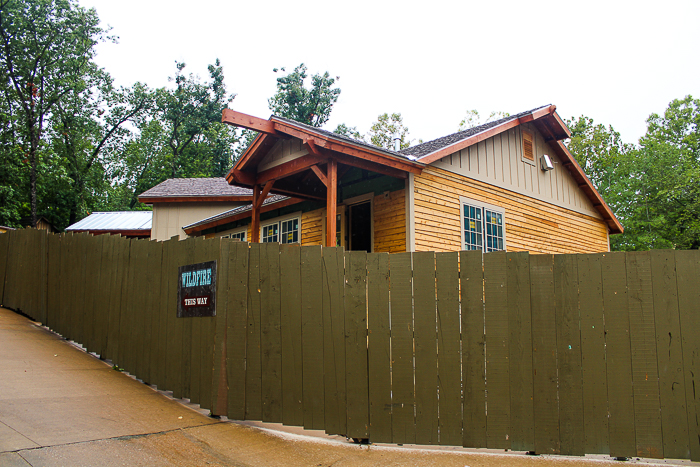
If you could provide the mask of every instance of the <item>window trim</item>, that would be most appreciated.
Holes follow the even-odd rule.
[[[248,237],[247,230],[248,230],[246,225],[246,227],[242,227],[234,229],[228,232],[223,235],[221,235],[221,238],[232,238],[233,235],[236,235],[242,233],[244,234],[245,239],[240,241],[246,242]]]
[[[507,251],[506,219],[506,212],[505,208],[480,201],[462,196],[459,197],[460,205],[460,209],[459,213],[460,219],[460,250],[464,250],[465,242],[465,229],[464,206],[468,205],[495,212],[501,214],[503,217],[503,250],[497,250],[500,251]],[[482,212],[482,251],[483,253],[487,253],[487,248],[485,223],[486,217],[485,212]]]
[[[281,223],[290,220],[297,219],[299,232],[298,241],[290,244],[297,244],[301,245],[302,239],[302,226],[301,219],[302,211],[297,212],[267,220],[263,223],[261,220],[260,231],[260,243],[263,243],[263,228],[274,224],[278,224],[278,239],[277,243],[281,243]]]

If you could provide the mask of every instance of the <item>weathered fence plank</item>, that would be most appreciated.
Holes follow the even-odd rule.
[[[345,253],[346,273],[345,306],[346,354],[347,402],[347,437],[360,439],[369,438],[369,409],[367,347],[367,304],[366,300],[367,258],[367,253],[358,251]]]
[[[603,305],[601,267],[602,254],[577,255],[579,284],[579,292],[581,323],[581,339],[582,361],[585,452],[590,453],[609,453],[606,359],[605,354],[605,331],[603,315]]]
[[[624,253],[606,253],[601,260],[605,321],[608,393],[610,455],[614,457],[630,457],[636,455],[636,443],[634,427],[634,414],[631,357],[628,304],[626,281],[626,265]]]
[[[436,253],[437,316],[438,338],[438,377],[439,399],[439,418],[440,444],[445,445],[461,446],[462,442],[461,352],[460,343],[459,284],[458,253]]]
[[[282,341],[282,377],[283,411],[283,424],[301,426],[303,422],[302,341],[301,342],[302,330],[300,248],[295,245],[282,245],[280,250],[281,290],[281,301],[286,305],[281,309]]]
[[[9,253],[9,241],[11,236],[10,233],[5,232],[4,234],[0,234],[0,304],[3,304],[3,299],[5,287],[6,280],[7,266],[7,261]]]
[[[325,420],[324,409],[324,395],[323,372],[324,355],[323,350],[323,321],[321,248],[313,247],[300,247],[301,267],[304,272],[301,276],[302,324],[303,393],[304,417],[304,427],[308,429],[323,429]]]
[[[553,266],[553,255],[531,255],[530,263],[532,322],[533,360],[535,447],[536,453],[559,454],[560,448],[559,413],[558,409],[556,352],[557,348],[556,317],[554,295]]]
[[[48,262],[47,275],[47,315],[46,324],[49,328],[57,331],[60,327],[60,317],[59,313],[60,299],[59,295],[60,279],[60,275],[61,235],[48,235],[47,258]],[[0,277],[0,282],[4,282],[4,272]],[[0,251],[2,248],[2,237],[0,234]],[[107,289],[104,293],[109,296],[111,290]],[[0,304],[2,301],[2,295],[0,292]],[[2,262],[0,258],[0,267]]]
[[[462,350],[464,395],[463,412],[463,447],[482,447],[487,445],[486,424],[485,347],[483,295],[483,284],[482,251],[461,251],[460,256],[460,280],[462,317]]]
[[[185,342],[185,330],[186,318],[177,318],[177,311],[169,313],[167,333],[168,335],[167,358],[166,363],[168,370],[166,382],[176,398],[183,398],[185,390],[184,385],[186,360],[189,356],[187,352],[189,349]],[[173,250],[170,258],[168,270],[169,280],[179,281],[178,268],[188,264],[188,241],[179,241],[177,237],[173,237],[170,241],[173,242]],[[177,288],[169,289],[169,300],[176,304],[178,299]]]
[[[201,336],[200,375],[200,406],[205,409],[212,409],[212,399],[214,352],[214,339],[216,328],[216,316],[205,316],[207,317],[195,318],[201,322],[200,332]],[[197,257],[197,262],[202,262],[217,261],[217,276],[220,265],[218,261],[220,253],[221,239],[219,238],[205,240],[201,252],[201,256]],[[219,287],[218,277],[215,287]],[[218,310],[218,302],[215,309]]]
[[[345,283],[344,252],[342,248],[322,248],[323,271],[323,312],[324,334],[324,375],[325,427],[326,432],[330,434],[346,434],[346,390],[345,365],[344,281]]]
[[[680,322],[686,392],[687,416],[689,427],[689,438],[690,459],[694,461],[700,461],[700,392],[695,388],[700,387],[700,337],[700,288],[697,282],[700,277],[700,254],[696,251],[675,251],[678,294],[678,303],[680,315]]]
[[[392,442],[391,393],[391,335],[389,301],[389,255],[385,253],[368,254],[367,261],[367,277],[368,327],[369,331],[368,342],[369,401],[370,419],[370,438],[372,442],[379,442],[388,443]]]
[[[435,252],[420,252],[413,255],[413,277],[414,312],[415,374],[416,433],[416,444],[438,444],[437,357],[436,313],[435,272]]]
[[[525,252],[506,253],[507,267],[506,274],[508,310],[509,344],[510,409],[510,433],[511,449],[517,451],[535,451],[534,438],[533,375],[532,360],[532,337],[529,254]]]
[[[245,385],[246,379],[246,368],[245,363],[247,343],[247,316],[249,264],[249,243],[235,242],[229,245],[228,269],[227,332],[227,341],[226,345],[227,359],[228,402],[227,417],[236,420],[244,420],[247,394]]]
[[[487,400],[487,447],[497,449],[510,449],[510,420],[509,351],[508,340],[509,336],[507,298],[507,291],[506,252],[499,252],[484,256],[484,308],[485,324]]]
[[[633,373],[635,424],[635,434],[637,449],[637,456],[657,458],[663,457],[663,442],[661,428],[661,423],[654,315],[650,259],[649,252],[629,252],[626,256],[626,261],[631,353]]]
[[[683,356],[678,301],[674,252],[670,250],[655,250],[650,252],[652,271],[652,282],[659,378],[660,397],[663,437],[663,456],[667,458],[688,458],[690,454],[688,440],[688,422],[686,408],[686,393],[683,366]]]
[[[413,319],[413,294],[412,253],[397,253],[390,256],[390,271],[391,329],[392,367],[392,437],[394,444],[415,443],[414,394],[413,345],[414,324]]]
[[[261,244],[251,243],[249,252],[248,305],[246,364],[246,420],[258,420],[262,418],[261,375],[260,330],[260,252]]]
[[[275,243],[264,244],[260,252],[261,323],[262,369],[262,411],[263,421],[282,423],[282,374],[281,338],[280,261],[279,244]],[[324,376],[322,368],[318,377]]]
[[[559,383],[559,403],[560,449],[561,454],[581,456],[585,454],[581,357],[580,340],[579,297],[577,284],[578,280],[577,262],[574,256],[568,255],[555,255],[553,269],[555,289],[558,375]]]

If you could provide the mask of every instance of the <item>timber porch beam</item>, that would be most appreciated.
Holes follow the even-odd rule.
[[[278,135],[273,122],[229,109],[224,109],[222,113],[222,123],[224,123],[239,127],[245,128],[269,135]]]

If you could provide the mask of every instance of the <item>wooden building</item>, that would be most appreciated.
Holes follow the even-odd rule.
[[[622,233],[622,226],[562,142],[571,135],[551,104],[395,152],[276,116],[266,120],[225,109],[223,122],[258,131],[257,137],[226,177],[230,184],[252,190],[252,203],[186,225],[182,229],[189,235],[228,236],[248,241],[274,241],[307,245],[342,245],[347,249],[377,252],[432,251],[456,251],[462,249],[525,251],[544,253],[579,253],[609,251],[609,234]]]
[[[213,216],[239,206],[252,202],[252,190],[231,185],[223,178],[180,178],[167,180],[146,191],[139,196],[139,201],[152,206],[153,214],[151,233],[150,239],[165,241],[176,235],[183,239],[187,237],[181,227],[196,221]]]

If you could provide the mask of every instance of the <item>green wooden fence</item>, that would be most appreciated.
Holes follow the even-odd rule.
[[[700,251],[661,251],[580,255],[538,255],[498,252],[368,254],[333,248],[241,243],[226,239],[155,242],[106,236],[53,235],[30,229],[0,234],[0,298],[3,306],[21,311],[145,381],[232,419],[279,422],[377,442],[455,445],[573,455],[591,454],[700,459],[700,396],[694,388],[700,371]],[[217,315],[211,318],[176,318],[178,266],[218,260]]]

